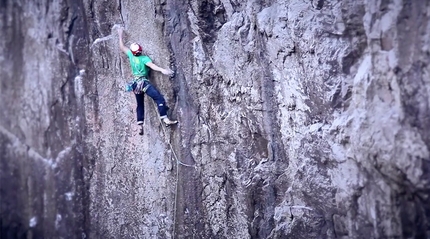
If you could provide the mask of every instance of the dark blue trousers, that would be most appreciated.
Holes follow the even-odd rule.
[[[143,92],[140,94],[135,94],[137,103],[137,107],[136,109],[137,115],[137,119],[138,123],[142,122],[143,124],[144,118],[144,95],[146,94],[151,97],[156,104],[159,112],[160,117],[162,118],[167,116],[168,107],[165,102],[164,96],[148,81],[145,81],[145,83],[144,88],[148,83],[148,87],[146,91],[144,94]]]

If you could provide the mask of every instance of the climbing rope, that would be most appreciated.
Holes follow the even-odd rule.
[[[181,161],[179,159],[170,141],[170,139],[169,137],[168,143],[174,157],[178,165],[179,164],[188,167],[194,167],[195,169],[195,165],[192,165],[184,163]],[[164,125],[163,124],[165,123],[163,123],[161,118],[159,118],[159,121],[162,126],[163,132],[165,137],[167,137],[167,133]],[[156,111],[157,113],[158,111],[155,101],[153,104]]]
[[[171,150],[177,164],[176,171],[176,181],[175,188],[174,205],[173,212],[174,210],[173,223],[173,232],[172,230],[173,237],[171,238],[175,238],[175,234],[176,216],[177,198],[178,190],[179,170],[179,166],[177,165],[182,165],[186,167],[192,167],[196,168],[196,166],[183,163],[184,162],[180,161],[170,141],[170,137],[168,140],[168,143]],[[159,121],[163,130],[163,133],[165,138],[167,137],[167,133],[164,125],[161,118],[159,118]],[[155,102],[153,102],[153,106],[154,106],[156,112],[158,112],[158,110]]]

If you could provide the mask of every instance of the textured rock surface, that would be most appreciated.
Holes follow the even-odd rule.
[[[219,238],[430,238],[430,157],[429,110],[430,5],[427,1],[385,0],[374,1],[274,0],[244,2],[233,0],[196,1],[156,0],[143,6],[123,1],[58,1],[35,3],[31,1],[0,1],[1,96],[0,139],[0,225],[2,238]],[[153,72],[150,79],[166,96],[173,117],[181,122],[176,128],[166,129],[160,125],[153,102],[146,100],[145,133],[143,137],[136,134],[134,96],[122,91],[123,85],[131,77],[127,59],[119,52],[115,24],[124,24],[126,31],[125,43],[140,42],[149,56],[160,66],[169,66],[177,72],[172,80]]]
[[[89,43],[87,28],[83,17],[83,5],[76,2],[70,5],[56,2],[35,3],[31,1],[0,1],[0,26],[2,33],[0,39],[0,73],[1,77],[0,96],[0,139],[1,143],[0,178],[0,218],[1,238],[68,238],[85,236],[89,223],[89,206],[88,178],[85,178],[87,165],[87,148],[83,138],[86,130],[84,122],[84,108],[80,101],[85,91],[81,79],[86,74],[84,67],[90,63],[86,50]]]

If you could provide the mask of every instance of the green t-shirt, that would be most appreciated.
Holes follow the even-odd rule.
[[[130,63],[132,72],[134,76],[143,76],[147,77],[149,72],[149,67],[146,66],[147,62],[148,63],[153,61],[147,56],[142,55],[138,56],[134,56],[131,51],[132,50],[128,50],[127,53]]]

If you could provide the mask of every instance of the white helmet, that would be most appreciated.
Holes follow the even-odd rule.
[[[138,56],[142,54],[142,48],[139,44],[135,43],[133,43],[130,45],[130,49],[133,55]]]

